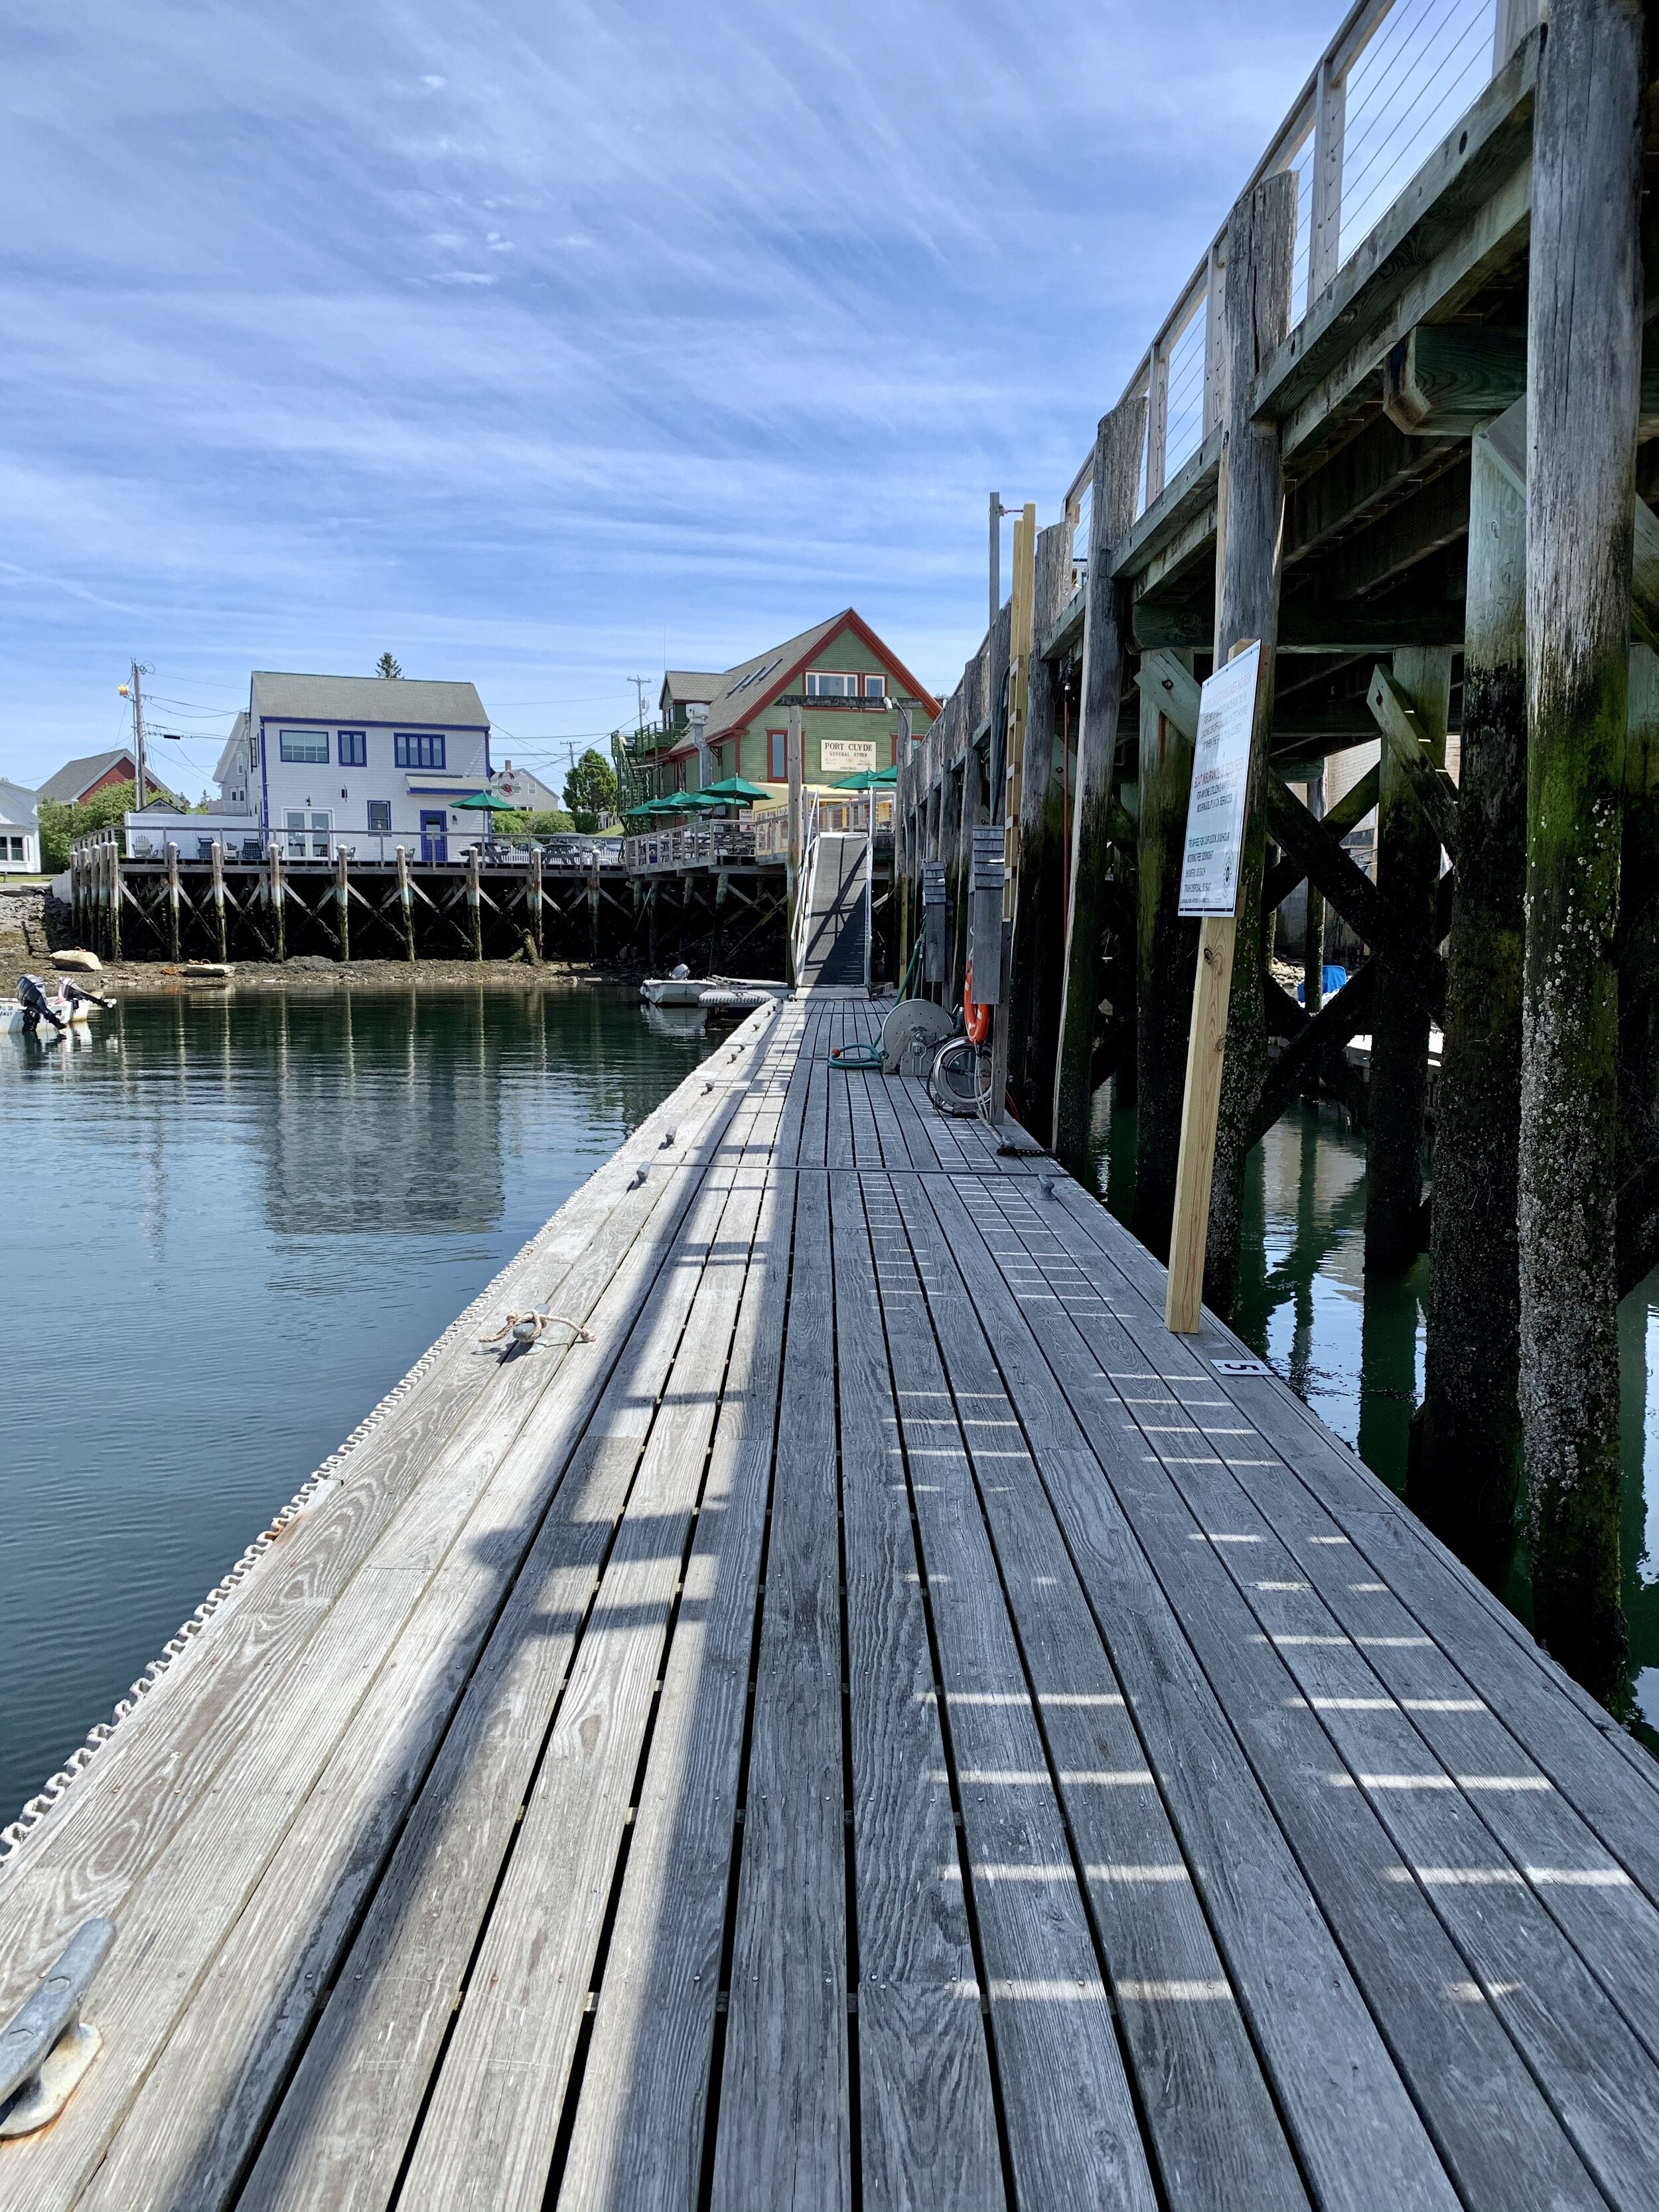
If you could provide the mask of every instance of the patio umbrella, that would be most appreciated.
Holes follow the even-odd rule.
[[[897,767],[890,767],[883,769],[862,769],[848,776],[833,781],[829,788],[838,791],[867,791],[872,788],[895,787],[897,780]]]
[[[705,787],[707,795],[737,804],[752,804],[774,798],[776,793],[766,787],[756,784],[736,774]]]
[[[482,791],[455,802],[458,811],[520,811],[516,802],[488,791]]]

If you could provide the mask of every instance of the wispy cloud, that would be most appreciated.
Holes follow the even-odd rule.
[[[431,0],[252,11],[217,0],[47,9],[34,0],[0,93],[9,213],[1,384],[14,442],[0,477],[8,646],[0,665],[0,771],[33,779],[107,733],[112,685],[136,652],[184,697],[234,700],[252,665],[365,669],[389,646],[412,672],[470,675],[489,700],[595,701],[525,722],[537,738],[624,718],[635,671],[734,658],[851,601],[935,684],[948,685],[975,641],[985,489],[1038,499],[1044,517],[1334,23],[1337,0],[1266,0],[1247,26],[1221,0],[889,6],[750,0],[694,10],[654,0],[441,5]]]

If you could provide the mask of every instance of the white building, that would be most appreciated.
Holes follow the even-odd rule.
[[[40,874],[40,855],[37,798],[34,793],[0,778],[0,875]]]
[[[342,847],[364,859],[389,858],[399,842],[416,859],[450,860],[489,833],[489,812],[460,809],[459,801],[491,788],[489,721],[474,685],[459,683],[256,672],[252,677],[249,709],[239,715],[215,771],[222,798],[191,825],[261,851],[274,835],[290,860],[327,859]]]

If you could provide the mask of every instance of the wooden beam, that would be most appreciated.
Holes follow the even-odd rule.
[[[1323,1064],[1371,1023],[1375,998],[1376,962],[1372,958],[1361,962],[1339,991],[1316,1013],[1304,1018],[1303,1025],[1268,1070],[1252,1124],[1252,1143],[1259,1140],[1318,1076]]]
[[[1267,820],[1271,835],[1364,943],[1399,975],[1425,1012],[1439,1023],[1444,1002],[1444,970],[1436,953],[1413,944],[1377,888],[1358,867],[1331,833],[1332,816],[1316,823],[1275,771],[1267,778]]]
[[[1443,767],[1444,732],[1425,727],[1418,707],[1394,674],[1379,664],[1374,671],[1367,702],[1392,760],[1405,776],[1422,812],[1455,865],[1460,857],[1457,788]]]
[[[1407,575],[1426,559],[1468,536],[1468,483],[1467,457],[1461,453],[1453,466],[1411,489],[1385,513],[1322,554],[1311,570],[1302,570],[1304,577],[1316,572],[1321,599],[1341,603],[1366,599]]]
[[[1439,438],[1473,435],[1525,397],[1527,384],[1526,331],[1522,328],[1419,324],[1392,347],[1384,363],[1384,410],[1402,433]],[[1659,431],[1659,331],[1650,325],[1644,332],[1640,384],[1638,436]]]
[[[1091,1072],[1098,1000],[1103,889],[1112,845],[1110,815],[1124,656],[1129,642],[1125,587],[1113,576],[1109,548],[1127,534],[1138,490],[1146,403],[1136,396],[1103,418],[1097,430],[1092,483],[1083,671],[1061,1004],[1053,1118],[1055,1155],[1075,1170],[1087,1166],[1091,1133]]]
[[[1374,765],[1322,818],[1308,817],[1338,845],[1376,806],[1381,767]],[[1295,858],[1282,858],[1265,881],[1263,895],[1264,911],[1271,911],[1282,903],[1306,878],[1307,869]],[[1275,766],[1275,774],[1286,784],[1291,780]]]
[[[1278,651],[1360,654],[1389,652],[1411,645],[1462,645],[1465,617],[1462,597],[1377,607],[1358,601],[1290,599],[1280,608]],[[1141,650],[1207,650],[1213,637],[1212,603],[1206,595],[1175,606],[1134,605],[1133,617],[1134,644]]]

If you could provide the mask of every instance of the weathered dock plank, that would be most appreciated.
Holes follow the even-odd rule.
[[[1051,1163],[933,1112],[915,1082],[829,1065],[829,1049],[874,1036],[878,1009],[828,992],[766,1009],[702,1066],[534,1243],[337,1467],[0,1871],[0,1978],[15,2002],[82,1917],[108,1911],[118,1933],[88,2007],[106,2048],[58,2122],[0,2148],[0,2206],[133,2208],[558,2205],[568,2210],[1106,2202],[1231,2211],[1650,2203],[1659,2184],[1659,1789],[1635,1749],[1275,1377],[1218,1372],[1243,1347],[1209,1317],[1192,1340],[1163,1331],[1163,1270]],[[586,1322],[593,1339],[501,1361],[475,1342],[502,1310],[534,1301]]]

